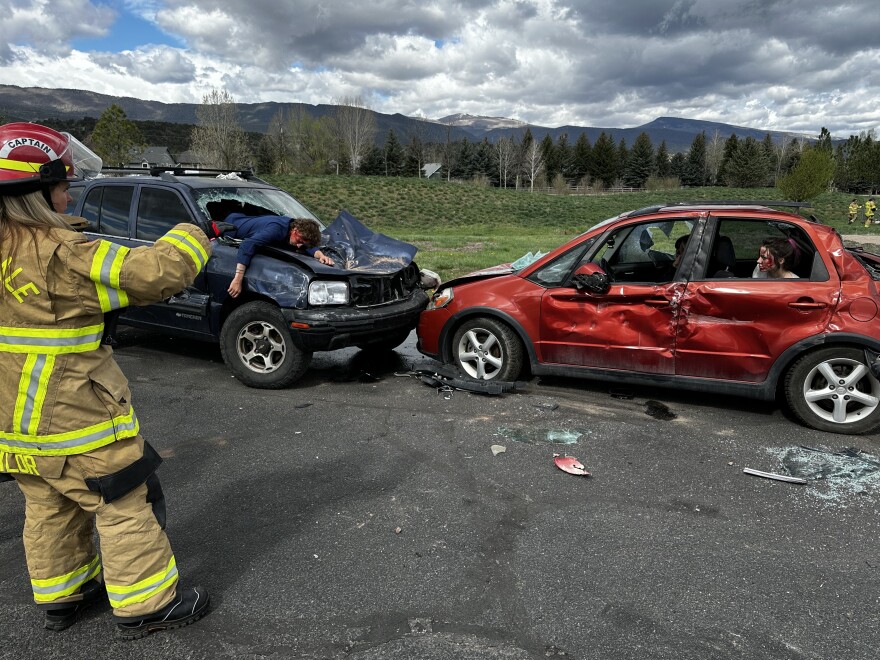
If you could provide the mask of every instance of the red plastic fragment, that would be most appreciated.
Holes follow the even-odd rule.
[[[591,474],[586,470],[584,465],[578,461],[575,457],[569,456],[561,456],[558,454],[554,454],[554,462],[559,469],[563,471],[571,474],[589,477]]]

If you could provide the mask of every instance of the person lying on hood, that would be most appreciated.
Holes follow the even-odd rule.
[[[264,216],[248,216],[241,213],[233,213],[226,217],[225,222],[232,224],[236,228],[225,235],[242,240],[237,257],[236,273],[228,289],[229,295],[235,298],[241,293],[244,275],[254,255],[259,247],[278,243],[286,243],[316,259],[323,264],[333,266],[334,262],[319,249],[321,234],[318,223],[310,219],[268,215]]]

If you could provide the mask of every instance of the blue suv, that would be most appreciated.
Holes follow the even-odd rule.
[[[420,284],[420,271],[412,259],[415,247],[371,232],[345,213],[343,226],[356,226],[362,235],[353,239],[362,247],[378,244],[386,252],[389,245],[405,246],[397,258],[351,259],[350,245],[336,251],[338,267],[329,267],[308,256],[282,247],[265,248],[256,255],[247,271],[244,291],[235,300],[226,293],[235,272],[238,241],[222,236],[217,225],[233,210],[252,215],[272,214],[315,219],[328,236],[322,223],[291,195],[245,172],[132,170],[72,183],[70,191],[73,200],[66,213],[86,219],[85,233],[131,247],[150,244],[181,220],[194,223],[215,239],[212,257],[191,287],[162,302],[144,307],[129,307],[122,312],[118,323],[219,343],[224,361],[238,380],[250,387],[276,389],[291,385],[307,371],[312,353],[354,346],[366,349],[390,350],[404,342],[429,301]],[[364,231],[379,240],[363,241]],[[346,232],[330,231],[335,240]]]

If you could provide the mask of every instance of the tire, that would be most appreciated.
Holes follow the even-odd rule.
[[[294,345],[281,312],[274,305],[264,302],[249,302],[235,309],[227,318],[221,330],[220,344],[223,360],[237,379],[249,387],[265,389],[280,389],[292,384],[304,375],[311,361],[311,353],[302,351]]]
[[[399,331],[379,341],[356,345],[362,350],[373,352],[388,352],[394,350],[407,340],[410,334],[410,330]]]
[[[818,350],[802,357],[789,370],[785,379],[785,396],[790,409],[805,425],[815,429],[836,433],[859,434],[868,433],[880,425],[880,383],[871,373],[862,350],[848,347],[831,347]]]
[[[490,318],[483,317],[466,321],[455,332],[451,347],[452,358],[456,368],[469,378],[477,380],[488,380],[511,381],[516,380],[523,368],[524,346],[516,334],[508,325]]]

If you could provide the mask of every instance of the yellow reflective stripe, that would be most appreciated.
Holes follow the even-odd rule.
[[[29,435],[21,433],[9,433],[0,431],[0,449],[10,453],[46,456],[73,455],[93,450],[119,440],[136,436],[139,432],[139,422],[131,406],[128,413],[82,429],[61,433],[42,435]]]
[[[144,579],[130,586],[117,586],[109,584],[105,585],[110,603],[114,609],[145,601],[176,583],[178,576],[175,557],[172,556],[166,569]]]
[[[87,582],[99,574],[102,568],[99,557],[97,555],[88,564],[62,576],[46,579],[31,579],[35,602],[48,602],[72,595]]]
[[[206,251],[198,241],[192,238],[191,234],[180,230],[171,230],[157,240],[161,241],[165,241],[185,252],[191,257],[199,272],[208,261],[208,255]]]
[[[36,353],[56,355],[60,354],[86,352],[97,349],[100,345],[104,327],[104,323],[80,328],[24,328],[0,326],[0,352],[17,353]]]
[[[22,162],[24,161],[2,158],[0,158],[0,169],[28,172],[38,174],[40,167],[46,163]],[[66,170],[69,171],[71,166],[65,165]]]
[[[31,354],[26,358],[19,383],[18,392],[14,409],[13,427],[17,432],[33,436],[38,430],[49,379],[52,374],[55,363],[55,356],[51,355]]]
[[[102,311],[106,312],[127,306],[129,302],[127,294],[120,286],[120,274],[124,259],[131,249],[113,243],[109,241],[101,241],[92,262],[90,270],[90,279],[95,283],[98,298]]]

